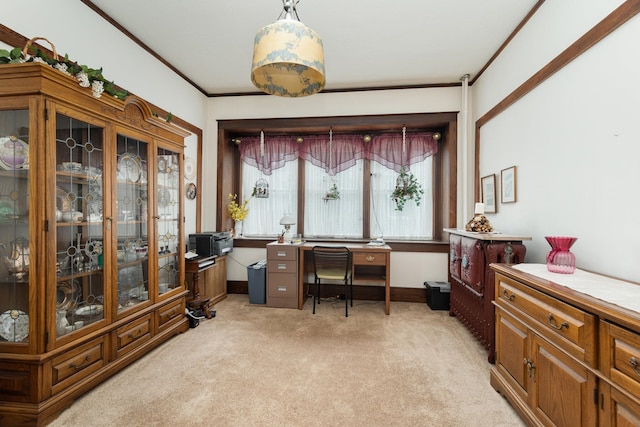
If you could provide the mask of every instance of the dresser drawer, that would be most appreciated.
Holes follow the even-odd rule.
[[[267,263],[267,272],[272,273],[290,273],[295,274],[297,271],[297,263],[295,260],[279,259],[269,259]]]
[[[51,376],[52,394],[55,394],[63,390],[67,387],[77,382],[102,368],[105,364],[104,356],[105,352],[105,342],[103,336],[52,359],[51,366]]]
[[[601,365],[600,369],[603,374],[614,382],[630,392],[636,397],[640,399],[640,335],[616,325],[602,320],[600,323],[601,347]]]
[[[597,321],[596,317],[564,302],[501,275],[497,275],[498,280],[495,298],[497,304],[513,313],[522,312],[534,320],[538,326],[534,330],[550,340],[560,345],[565,344],[567,349],[573,356],[595,367],[597,350],[595,343]]]
[[[354,265],[387,265],[386,259],[387,255],[386,253],[370,252],[358,252],[352,254],[352,260]]]
[[[298,246],[286,245],[267,245],[267,257],[268,261],[272,262],[278,260],[288,260],[295,261],[297,260]]]
[[[151,315],[149,314],[133,321],[118,329],[114,333],[115,337],[117,357],[119,357],[136,348],[151,338]]]
[[[168,304],[160,308],[156,311],[157,315],[157,323],[159,332],[169,327],[175,323],[179,323],[181,319],[185,317],[185,307],[182,299],[173,302]]]

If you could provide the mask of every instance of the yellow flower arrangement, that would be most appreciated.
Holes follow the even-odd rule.
[[[231,217],[234,221],[243,221],[246,217],[249,211],[248,207],[249,199],[244,200],[243,204],[239,205],[237,202],[237,195],[233,194],[229,194],[229,205],[228,210]]]

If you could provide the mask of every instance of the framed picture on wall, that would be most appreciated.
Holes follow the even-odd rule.
[[[509,203],[516,202],[516,166],[512,166],[501,171],[501,203]]]
[[[495,181],[495,174],[491,174],[481,178],[481,194],[482,200],[484,204],[484,209],[485,213],[496,213]]]

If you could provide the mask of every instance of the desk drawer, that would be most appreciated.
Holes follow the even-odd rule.
[[[267,286],[268,290],[267,297],[288,298],[292,298],[297,300],[297,285],[298,287],[297,277],[295,274],[279,273],[270,273],[268,276],[268,282]]]
[[[297,259],[298,246],[286,245],[267,245],[267,259],[272,262],[278,260],[289,260],[296,261]]]
[[[386,265],[386,260],[387,254],[378,252],[357,252],[353,254],[353,265]]]
[[[279,259],[269,259],[267,263],[267,272],[272,273],[291,273],[295,274],[297,271],[297,261],[293,260]]]

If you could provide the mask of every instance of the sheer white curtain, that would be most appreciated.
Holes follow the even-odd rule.
[[[372,238],[379,237],[389,238],[420,239],[431,240],[433,236],[433,187],[432,156],[422,161],[411,165],[410,171],[422,185],[424,191],[419,207],[412,201],[408,201],[402,211],[395,210],[396,206],[391,197],[396,184],[397,172],[382,165],[375,161],[371,162],[372,179],[371,184],[371,228],[370,233]]]
[[[304,235],[310,237],[363,238],[363,181],[371,179],[370,236],[407,239],[432,239],[433,221],[433,155],[437,153],[438,143],[431,132],[408,133],[404,127],[401,133],[385,133],[377,135],[366,145],[361,135],[347,134],[334,135],[331,129],[328,134],[306,135],[301,143],[294,136],[283,135],[243,137],[239,147],[242,161],[242,195],[251,195],[257,181],[263,177],[269,184],[269,198],[251,198],[248,217],[244,222],[244,236],[276,236],[282,232],[280,218],[285,214],[297,215],[298,162],[304,161],[305,172],[304,187],[304,218],[297,218],[304,222]],[[399,170],[407,165],[425,190],[419,207],[412,200],[407,203],[402,211],[397,211],[391,197]],[[325,196],[335,183],[340,198],[328,200]],[[364,176],[364,161],[370,161],[372,176]],[[294,226],[291,232],[296,233],[299,227]]]
[[[297,211],[297,196],[298,170],[297,161],[289,161],[282,167],[272,171],[271,175],[265,176],[255,167],[243,163],[242,176],[242,194],[246,197],[251,196],[255,183],[261,178],[266,179],[269,185],[269,198],[251,198],[249,205],[249,212],[243,224],[243,232],[245,236],[276,236],[282,233],[283,227],[280,223],[281,217],[286,213],[295,215]],[[295,235],[297,226],[293,225],[291,230]]]
[[[332,176],[328,175],[323,168],[314,165],[309,162],[305,161],[305,206],[304,211],[305,237],[312,237],[362,238],[363,210],[363,160],[358,160],[354,166]],[[339,193],[339,199],[331,200],[326,200],[325,196],[334,183]]]

